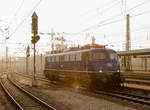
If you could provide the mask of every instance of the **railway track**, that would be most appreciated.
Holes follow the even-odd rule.
[[[56,109],[49,105],[45,102],[40,99],[27,91],[16,84],[12,81],[8,79],[7,79],[4,81],[5,80],[1,81],[1,85],[2,85],[4,91],[6,92],[17,108],[19,110],[56,110]]]
[[[37,78],[38,80],[46,82],[50,82],[51,81],[43,77],[36,76],[36,80]],[[15,73],[15,74],[20,75],[24,77],[32,79],[33,77],[33,75],[27,75],[19,73]]]
[[[129,73],[131,74],[127,73],[125,74],[124,72],[122,75],[121,73],[121,78],[122,76],[125,80],[123,81],[126,83],[134,84],[143,85],[150,86],[150,74],[141,74],[137,73],[139,74],[133,73]]]
[[[43,77],[36,76],[36,78],[38,81],[39,85],[37,85],[44,88],[45,87],[54,87],[56,90],[57,86],[59,88],[61,87],[57,85],[56,87],[56,81],[51,81]],[[25,75],[20,73],[16,73],[13,75],[10,76],[13,77],[15,80],[15,77],[19,77],[17,76],[22,77],[23,77],[28,80],[31,81],[33,80],[33,75]],[[19,83],[20,83],[20,82],[19,81]]]
[[[124,82],[125,83],[132,84],[141,85],[150,86],[150,80],[146,80],[138,79],[133,79],[129,78],[131,79],[126,78]]]
[[[111,97],[113,97],[119,99],[128,101],[135,105],[143,105],[143,106],[146,110],[149,109],[150,109],[150,97],[143,96],[129,93],[117,91],[111,91],[107,92],[103,91],[95,91],[95,93],[108,96]]]
[[[125,78],[132,79],[137,79],[146,80],[150,80],[150,74],[144,74],[140,73],[142,74],[138,73],[137,74],[135,73],[121,73],[121,76]]]
[[[13,105],[15,104],[9,99],[11,98],[8,98],[8,97],[3,89],[1,83],[0,86],[0,110],[17,110],[17,107]]]
[[[150,108],[149,104],[150,106],[150,97],[143,96],[139,94],[137,95],[125,92],[124,90],[124,92],[116,91],[111,91],[107,92],[103,91],[95,91],[95,93],[104,95],[117,98],[118,99],[125,100],[131,102],[135,104],[145,105],[149,107]],[[31,77],[29,76],[23,75],[23,76],[27,77]],[[141,89],[141,91],[146,91],[142,89]],[[46,81],[44,78],[43,81]],[[84,91],[87,89],[83,90],[85,89],[82,90]],[[134,90],[135,92],[135,87]],[[130,89],[132,89],[131,87]],[[138,90],[137,88],[136,90]]]

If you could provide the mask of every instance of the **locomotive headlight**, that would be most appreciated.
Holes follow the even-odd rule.
[[[102,72],[102,70],[99,70],[99,72]]]
[[[113,66],[112,63],[108,62],[106,65],[108,66],[106,67],[112,67]]]

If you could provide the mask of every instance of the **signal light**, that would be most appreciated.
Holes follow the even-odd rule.
[[[33,44],[37,43],[37,42],[40,38],[40,36],[36,35],[37,36],[32,36],[32,40],[31,41]]]

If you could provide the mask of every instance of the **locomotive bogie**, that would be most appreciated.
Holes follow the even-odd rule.
[[[78,83],[79,88],[80,87],[84,87],[90,89],[98,89],[109,88],[118,87],[120,83],[119,77],[114,77],[114,75],[109,75],[108,77],[107,73],[102,73],[102,74],[98,72],[90,72],[74,71],[66,71],[50,70],[45,70],[45,74],[49,80],[55,81],[59,82],[60,85],[62,83],[64,85],[72,86],[76,83]],[[113,73],[111,74],[115,74],[117,73]]]

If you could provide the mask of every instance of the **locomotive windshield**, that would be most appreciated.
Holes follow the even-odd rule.
[[[111,60],[117,60],[118,58],[116,53],[114,52],[110,52],[109,55]]]
[[[102,60],[106,58],[106,54],[103,52],[94,52],[93,54],[93,58],[96,60]]]

